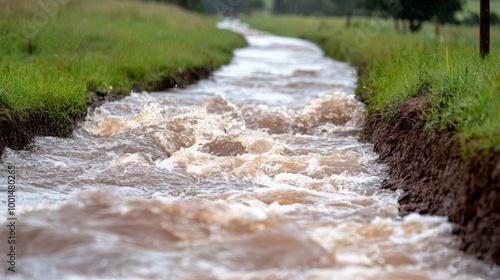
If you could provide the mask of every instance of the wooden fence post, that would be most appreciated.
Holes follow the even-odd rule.
[[[480,51],[481,55],[483,58],[487,57],[490,52],[490,1],[488,0],[481,0],[480,3]]]

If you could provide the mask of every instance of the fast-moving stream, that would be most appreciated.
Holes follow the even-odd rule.
[[[1,279],[18,279],[495,279],[499,271],[461,252],[451,224],[444,218],[413,214],[401,219],[398,215],[397,193],[380,188],[387,167],[376,163],[377,157],[370,144],[359,142],[357,137],[363,125],[363,106],[352,95],[357,83],[355,72],[349,65],[325,58],[318,47],[305,41],[268,35],[255,31],[236,21],[225,21],[219,25],[245,35],[250,47],[236,51],[233,62],[215,73],[213,77],[188,88],[161,93],[135,93],[119,102],[109,103],[97,109],[83,122],[70,139],[39,137],[27,151],[5,150],[1,167],[16,166],[16,273],[9,272],[7,262],[9,229],[4,225],[0,230],[2,263]],[[7,221],[6,191],[1,191],[1,222]]]

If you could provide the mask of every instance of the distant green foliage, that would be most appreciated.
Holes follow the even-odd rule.
[[[307,16],[312,15],[331,15],[335,14],[336,7],[333,1],[329,0],[318,0],[314,1],[306,0],[274,0],[273,13],[280,15],[286,14],[305,15]]]
[[[409,22],[411,31],[419,31],[424,21],[434,20],[441,24],[446,23],[456,23],[457,21],[455,17],[456,13],[462,10],[462,6],[465,4],[465,0],[421,0],[417,1],[399,0],[357,0],[357,7],[365,9],[371,13],[374,12],[382,13],[395,19],[405,20]]]
[[[480,0],[468,0],[462,12],[458,13],[457,17],[459,18],[460,22],[469,25],[479,25],[480,18],[479,14],[480,12]],[[500,25],[500,0],[490,0],[490,21],[491,25]]]
[[[175,4],[185,9],[192,11],[201,13],[216,14],[220,14],[228,16],[235,16],[241,13],[247,14],[251,14],[255,12],[263,11],[265,8],[265,4],[264,0],[142,0],[144,1],[153,2],[157,2]]]
[[[262,12],[266,7],[264,0],[203,0],[205,11],[210,14],[221,14],[227,16],[235,16],[239,14],[245,14],[249,15],[258,12]]]
[[[166,3],[171,4],[175,4],[185,9],[197,12],[205,12],[204,1],[205,0],[144,0],[142,1],[151,2]]]
[[[425,130],[429,132],[444,130],[457,131],[462,142],[464,155],[473,156],[479,153],[487,153],[493,150],[500,151],[500,66],[500,28],[492,27],[492,55],[485,60],[481,59],[477,45],[478,35],[478,28],[449,26],[442,27],[443,37],[434,38],[432,26],[425,26],[419,35],[400,34],[394,31],[391,20],[356,18],[348,31],[344,26],[344,21],[340,19],[279,17],[281,18],[246,18],[254,27],[281,35],[305,38],[319,44],[327,55],[340,60],[349,61],[363,72],[361,91],[370,93],[367,114],[368,119],[376,115],[391,116],[402,103],[417,96],[427,105],[423,116],[426,122]]]
[[[464,5],[464,10],[470,11],[478,14],[480,10],[480,0],[467,0],[466,3],[465,7]],[[500,0],[490,0],[490,10],[491,12],[495,12],[496,14],[500,14]]]
[[[262,0],[248,0],[241,3],[243,4],[241,9],[244,13],[248,14],[252,14],[254,12],[261,11],[265,9],[265,2]]]
[[[469,25],[479,25],[480,21],[480,17],[478,13],[474,13],[474,12],[469,11],[463,14],[462,24],[463,23]],[[490,13],[490,24],[493,25],[500,25],[500,17],[496,12],[492,11]]]
[[[464,18],[469,24],[473,18],[473,13],[479,13],[479,1],[469,0],[421,0],[417,1],[399,0],[282,0],[143,0],[143,1],[168,3],[175,4],[187,10],[204,13],[229,15],[246,14],[248,15],[257,12],[270,11],[276,14],[315,15],[327,15],[344,16],[353,12],[365,15],[367,14],[382,13],[386,16],[391,16],[399,19],[410,20],[414,22],[414,26],[418,25],[418,21],[437,20],[441,23],[448,23],[458,21],[455,17],[460,10],[464,7],[471,10],[471,15]],[[491,0],[492,12],[498,14],[499,0]]]

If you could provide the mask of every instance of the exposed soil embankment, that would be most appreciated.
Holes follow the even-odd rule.
[[[366,138],[373,143],[381,161],[390,166],[390,179],[383,183],[386,188],[404,190],[404,194],[400,199],[400,208],[402,215],[415,212],[449,217],[450,221],[459,225],[456,232],[462,239],[462,246],[465,251],[476,255],[480,258],[500,264],[500,153],[494,153],[477,157],[466,161],[461,157],[460,144],[454,132],[442,132],[435,134],[423,132],[424,123],[421,117],[422,107],[418,99],[414,99],[401,106],[394,115],[387,120],[380,117],[375,117],[368,121],[366,128]]]
[[[16,150],[22,149],[32,141],[36,136],[58,136],[56,124],[49,119],[44,112],[32,112],[29,116],[21,118],[17,117],[9,118],[0,107],[0,157],[6,147]],[[208,68],[195,68],[181,74],[174,78],[167,78],[160,82],[149,87],[148,90],[154,90],[158,91],[176,87],[185,87],[198,81],[206,78],[210,76],[213,70]],[[125,97],[125,95],[119,94],[110,94],[98,92],[90,94],[91,102],[88,107],[96,108],[107,102],[115,101]],[[133,91],[142,91],[143,87],[136,86]],[[79,121],[76,118],[74,122]]]
[[[1,155],[5,147],[9,147],[13,149],[22,149],[36,136],[57,136],[57,129],[45,114],[41,112],[37,112],[21,119],[15,117],[12,119],[8,118],[4,113],[0,113],[0,155]]]

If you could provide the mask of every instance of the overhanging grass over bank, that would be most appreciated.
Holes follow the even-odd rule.
[[[20,1],[0,0],[0,88],[0,111],[4,117],[18,117],[29,116],[37,112],[50,116],[52,122],[61,123],[59,135],[67,134],[70,130],[69,124],[74,118],[82,115],[86,110],[90,92],[97,91],[121,93],[128,93],[134,85],[149,89],[156,87],[159,83],[196,69],[213,70],[230,61],[233,49],[245,45],[244,39],[230,32],[215,29],[216,19],[188,13],[174,6],[136,1],[101,0],[45,1],[30,0]]]
[[[441,28],[441,37],[435,38],[433,26],[427,26],[420,34],[402,34],[395,32],[393,22],[374,19],[354,19],[349,30],[345,29],[345,20],[337,19],[278,17],[280,18],[245,18],[256,28],[281,35],[299,37],[318,43],[329,57],[350,62],[362,71],[362,85],[364,90],[370,93],[368,97],[369,105],[367,113],[369,118],[376,115],[389,116],[394,113],[398,106],[414,97],[419,97],[427,105],[424,114],[427,131],[452,130],[458,131],[463,144],[463,153],[470,155],[500,149],[500,28],[492,28],[492,54],[485,62],[480,58],[478,48],[478,28],[449,26]]]

